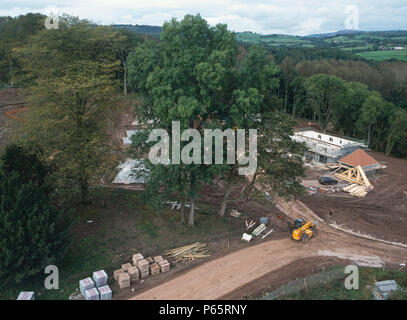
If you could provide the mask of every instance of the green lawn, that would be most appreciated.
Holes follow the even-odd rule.
[[[371,51],[356,53],[358,55],[364,58],[378,61],[382,61],[391,59],[395,59],[407,62],[407,50],[389,50],[387,51]]]

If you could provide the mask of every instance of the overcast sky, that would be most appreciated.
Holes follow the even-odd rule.
[[[265,34],[276,33],[303,35],[336,31],[346,29],[346,20],[354,29],[367,30],[407,30],[407,0],[356,0],[352,1],[324,0],[308,0],[304,1],[292,0],[175,0],[168,1],[162,0],[47,0],[40,1],[30,0],[0,0],[0,16],[8,15],[14,16],[31,12],[39,12],[47,14],[51,12],[66,13],[89,19],[97,23],[106,24],[136,24],[159,25],[173,17],[180,19],[187,13],[194,14],[199,13],[211,24],[226,23],[232,31],[251,31]],[[355,7],[359,13],[359,18],[355,20]]]

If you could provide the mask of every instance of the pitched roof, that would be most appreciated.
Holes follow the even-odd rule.
[[[358,149],[338,161],[339,162],[356,167],[358,164],[362,167],[378,164],[378,162],[368,154],[362,150]]]

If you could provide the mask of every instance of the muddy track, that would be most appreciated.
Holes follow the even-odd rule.
[[[284,268],[297,264],[303,265],[303,272],[317,267],[313,264],[302,263],[312,257],[318,257],[318,261],[325,261],[323,259],[355,263],[362,266],[378,267],[384,264],[395,264],[405,263],[407,259],[407,248],[396,246],[358,237],[339,230],[326,223],[316,214],[300,201],[295,201],[288,203],[278,198],[277,207],[289,217],[300,217],[319,221],[319,230],[316,238],[306,244],[296,242],[288,238],[280,240],[271,240],[233,252],[223,257],[200,264],[183,274],[162,284],[135,295],[130,299],[168,299],[172,300],[189,299],[219,299],[231,296],[236,297],[242,297],[247,286],[272,273],[274,279],[282,279],[295,278],[297,268]]]

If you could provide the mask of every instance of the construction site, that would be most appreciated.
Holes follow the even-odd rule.
[[[236,202],[228,206],[225,219],[221,221],[216,216],[216,209],[222,201],[223,186],[219,184],[205,186],[200,193],[197,205],[197,227],[191,231],[177,225],[181,204],[175,199],[165,204],[163,213],[151,213],[138,200],[138,191],[143,189],[144,180],[131,175],[132,168],[137,167],[138,160],[124,158],[110,181],[106,181],[95,197],[98,204],[78,212],[78,224],[75,228],[78,241],[91,241],[86,250],[95,250],[95,260],[86,270],[65,280],[69,288],[57,298],[84,299],[127,299],[244,299],[257,297],[286,285],[299,278],[312,276],[332,267],[353,264],[362,267],[406,271],[407,258],[407,235],[405,228],[407,221],[407,161],[370,151],[362,144],[353,143],[328,160],[315,156],[304,155],[307,176],[301,179],[306,193],[297,199],[289,201],[276,197]],[[132,100],[114,121],[113,137],[124,150],[132,134],[140,128],[132,114]],[[87,277],[98,270],[107,274],[102,284],[110,287],[98,293],[93,286],[80,289],[79,280],[98,281]],[[20,100],[15,104],[1,108],[3,123],[16,124],[12,116],[22,111]],[[239,193],[239,186],[234,186],[232,193]],[[100,252],[104,252],[106,259],[100,260]]]

